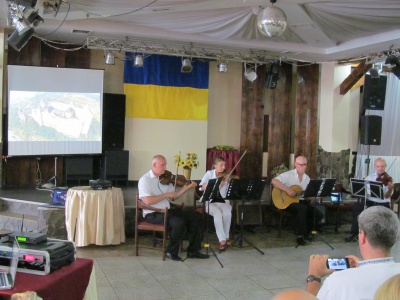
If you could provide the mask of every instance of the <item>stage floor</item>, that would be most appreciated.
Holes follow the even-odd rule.
[[[0,199],[6,200],[19,201],[26,201],[40,203],[50,203],[51,201],[52,189],[47,189],[25,188],[0,188]],[[124,196],[124,200],[125,206],[135,206],[135,196],[137,189],[136,187],[121,187]]]

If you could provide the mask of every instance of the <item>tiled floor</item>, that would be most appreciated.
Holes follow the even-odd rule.
[[[343,225],[337,234],[333,232],[333,228],[325,227],[323,232],[319,232],[314,241],[308,245],[295,248],[295,237],[291,231],[284,230],[280,239],[276,237],[277,233],[275,229],[256,228],[254,232],[244,231],[243,237],[264,252],[264,256],[243,240],[242,248],[231,246],[224,253],[215,253],[223,265],[223,269],[214,255],[205,260],[199,259],[188,259],[183,262],[179,262],[168,260],[162,261],[160,252],[146,249],[140,249],[140,256],[136,257],[134,253],[134,243],[133,238],[128,238],[126,243],[116,246],[94,246],[82,247],[77,250],[78,257],[82,257],[94,259],[99,299],[109,300],[116,299],[244,299],[270,299],[277,293],[284,290],[294,288],[305,289],[305,279],[307,275],[309,256],[314,253],[326,253],[332,256],[340,257],[350,254],[354,254],[360,257],[357,243],[344,243],[344,239],[347,235],[348,225]],[[218,249],[215,233],[209,235],[210,246],[214,249]],[[400,261],[399,248],[397,244],[393,252],[396,261]],[[333,250],[319,237],[322,237],[333,246]],[[182,252],[180,256],[185,257],[187,252]]]

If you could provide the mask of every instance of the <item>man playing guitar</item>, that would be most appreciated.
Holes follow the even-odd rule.
[[[273,191],[273,200],[276,207],[280,209],[286,209],[294,214],[296,219],[295,221],[296,227],[297,241],[298,245],[305,245],[305,239],[309,238],[311,230],[313,229],[314,215],[315,213],[315,219],[316,225],[323,217],[322,213],[316,209],[306,201],[299,201],[300,193],[305,190],[310,181],[310,177],[305,173],[307,165],[307,159],[303,156],[296,157],[294,165],[295,169],[283,173],[272,179],[271,183],[274,185],[274,190],[279,189],[278,191]]]

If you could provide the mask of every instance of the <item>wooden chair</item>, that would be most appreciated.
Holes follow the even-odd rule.
[[[396,203],[397,205],[397,214],[400,219],[400,185],[399,183],[395,183],[394,186],[395,187],[393,193],[391,197],[391,202],[390,206],[393,211],[396,212],[395,207]]]
[[[162,251],[162,259],[165,260],[166,258],[166,248],[168,236],[167,220],[168,218],[168,208],[159,209],[146,205],[136,194],[135,226],[135,253],[137,257],[139,254],[139,247]],[[142,215],[143,209],[149,210],[155,212],[161,212],[165,214],[164,220],[164,224],[153,224],[146,221],[145,220]],[[138,236],[139,230],[144,231],[153,231],[153,241],[152,245],[139,244],[139,238]],[[179,209],[183,209],[185,204],[178,204],[170,203],[171,207],[175,207]],[[156,232],[162,232],[162,238],[160,239],[156,238]],[[161,241],[161,248],[159,245]]]

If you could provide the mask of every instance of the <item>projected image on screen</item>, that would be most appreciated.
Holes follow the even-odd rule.
[[[36,92],[18,91],[10,91],[10,97],[9,102],[10,106],[9,117],[8,140],[11,141],[100,141],[101,137],[100,102],[100,95],[91,93],[84,94],[80,93]]]
[[[7,131],[7,139],[8,156],[27,156],[85,154],[95,154],[102,153],[102,126],[103,84],[104,70],[20,66],[8,65]]]

